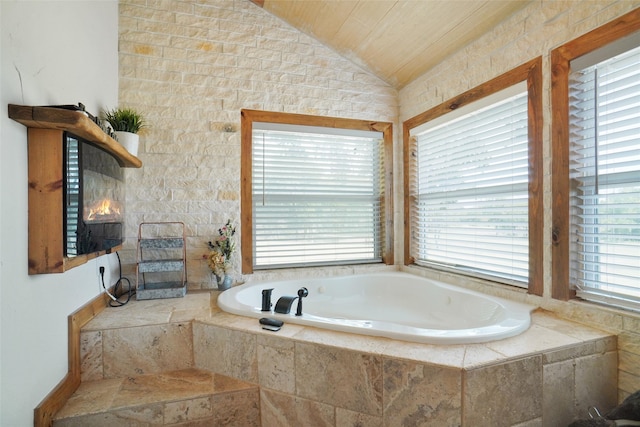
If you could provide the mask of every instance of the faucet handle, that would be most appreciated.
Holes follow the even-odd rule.
[[[270,311],[271,309],[271,296],[273,289],[274,288],[269,288],[271,289],[263,289],[262,292],[262,306],[261,311]]]
[[[306,287],[303,287],[299,289],[297,293],[298,297],[298,301],[297,305],[296,316],[302,316],[302,298],[308,296],[308,291]]]

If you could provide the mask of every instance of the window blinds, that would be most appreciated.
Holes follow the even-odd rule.
[[[332,129],[313,128],[254,123],[252,165],[254,235],[254,268],[278,267],[363,262],[376,262],[381,260],[381,245],[382,201],[384,174],[382,170],[382,134],[375,132],[336,132]]]
[[[412,199],[412,255],[418,264],[434,265],[526,287],[528,280],[528,133],[527,90],[471,112],[415,135],[413,178]]]
[[[570,177],[572,186],[570,218],[572,238],[570,279],[580,297],[638,309],[640,301],[640,47],[594,65],[572,72],[570,76]]]

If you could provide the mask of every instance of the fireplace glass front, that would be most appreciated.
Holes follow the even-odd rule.
[[[65,210],[64,214],[65,228],[65,255],[69,257],[101,251],[106,251],[123,243],[123,225],[125,192],[123,171],[114,157],[110,154],[69,133],[65,133],[64,142],[65,153],[64,158]]]

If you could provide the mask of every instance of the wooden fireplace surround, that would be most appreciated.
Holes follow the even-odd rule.
[[[130,154],[123,146],[108,135],[83,112],[51,107],[37,107],[9,104],[8,109],[10,118],[26,126],[28,134],[28,205],[29,209],[28,230],[28,264],[29,274],[60,273],[85,263],[89,260],[121,249],[121,245],[109,249],[67,258],[64,252],[63,209],[63,133],[67,131],[106,151],[116,159],[121,167],[141,168],[142,163],[138,158]]]

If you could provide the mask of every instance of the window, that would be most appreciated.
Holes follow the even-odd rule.
[[[468,106],[471,111],[463,116],[429,128],[415,135],[416,192],[412,218],[418,238],[412,240],[414,257],[420,263],[442,265],[494,276],[526,285],[528,277],[528,165],[527,110],[526,86],[518,85],[517,94],[501,96],[501,100],[479,109],[473,104]]]
[[[244,184],[242,205],[243,215],[243,254],[251,253],[251,265],[243,265],[243,271],[256,269],[381,262],[390,260],[391,249],[385,246],[389,230],[385,225],[385,218],[390,218],[390,174],[385,170],[390,165],[391,125],[354,120],[336,119],[243,110],[243,133],[250,141],[243,141],[243,180]],[[250,221],[251,240],[245,238],[245,223]]]
[[[554,140],[554,155],[557,148],[559,160],[554,162],[554,191],[563,191],[566,195],[554,208],[554,231],[557,249],[554,254],[554,264],[563,275],[554,277],[554,296],[567,299],[575,291],[578,297],[621,307],[640,309],[640,170],[640,34],[637,24],[626,25],[621,37],[609,37],[610,24],[568,44],[569,50],[560,48],[553,53],[554,66],[567,72],[556,79],[565,86],[567,121],[557,120],[555,124],[559,129]],[[564,95],[555,90],[553,107],[557,109]],[[568,276],[569,287],[558,282]],[[568,160],[566,168],[559,163],[564,159]]]
[[[472,92],[485,94],[470,100],[469,93],[460,96],[467,101],[463,106],[453,100],[405,123],[409,157],[409,221],[410,259],[416,264],[529,288],[536,292],[541,292],[539,262],[531,262],[532,255],[537,258],[541,246],[535,222],[533,236],[530,228],[534,218],[542,219],[539,208],[539,143],[536,137],[539,133],[539,109],[539,99],[531,103],[527,84],[540,80],[539,61],[535,60],[487,84],[493,91],[477,89]]]

